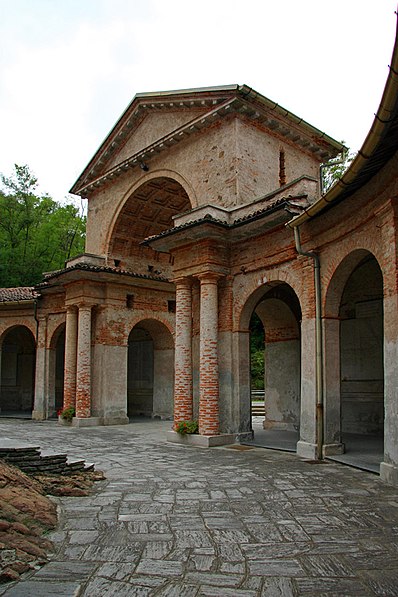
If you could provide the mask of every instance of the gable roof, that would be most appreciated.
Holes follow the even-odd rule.
[[[258,122],[312,153],[322,162],[333,157],[342,151],[343,145],[321,131],[246,85],[228,85],[224,86],[149,93],[140,93],[136,95],[72,187],[70,193],[87,196],[95,189],[131,168],[140,166],[154,155],[160,153],[189,136],[210,125],[216,120],[232,113],[239,113]],[[142,121],[146,114],[173,109],[185,109],[200,108],[204,111],[198,116],[196,109],[193,118],[183,125],[175,129],[116,165],[107,170],[106,164]]]
[[[398,17],[396,37],[389,69],[389,73],[379,107],[369,132],[360,150],[340,180],[317,201],[315,202],[301,214],[287,224],[291,227],[296,227],[350,196],[369,182],[372,177],[379,172],[398,150]]]

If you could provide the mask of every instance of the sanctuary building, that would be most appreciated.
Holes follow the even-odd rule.
[[[345,148],[338,142],[244,84],[178,91],[137,94],[70,190],[88,201],[86,252],[66,262],[64,269],[45,274],[42,282],[33,288],[0,289],[1,414],[20,412],[40,421],[54,416],[61,407],[74,406],[76,426],[123,424],[137,414],[179,421],[197,419],[202,446],[241,441],[251,437],[250,320],[256,312],[265,330],[265,400],[264,429],[298,432],[297,455],[311,459],[344,453],[346,433],[379,439],[383,447],[379,474],[388,482],[398,485],[398,59],[396,44],[384,93],[373,125],[362,148],[343,178],[325,194],[321,188],[320,169]]]

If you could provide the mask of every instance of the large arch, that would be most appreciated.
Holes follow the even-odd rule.
[[[168,269],[170,265],[168,256],[157,252],[150,248],[139,244],[146,238],[160,233],[173,227],[173,217],[192,208],[188,194],[182,185],[175,179],[165,176],[158,176],[148,180],[135,189],[126,199],[117,215],[112,227],[107,246],[108,259],[114,260],[115,265],[127,269],[133,269],[141,274],[151,272],[158,273]]]
[[[327,288],[325,300],[325,401],[325,426],[326,442],[345,445],[347,453],[361,450],[360,438],[367,438],[367,451],[373,441],[374,450],[379,453],[382,460],[384,424],[384,389],[383,275],[378,262],[372,253],[363,249],[358,249],[347,255],[336,268]]]
[[[265,347],[264,352],[265,370],[264,379],[265,411],[262,427],[267,430],[294,432],[294,442],[298,441],[298,434],[300,423],[300,402],[301,366],[300,333],[301,307],[296,293],[286,282],[274,280],[255,290],[247,300],[242,310],[240,320],[240,343],[239,376],[241,383],[240,410],[246,422],[250,405],[250,359],[245,355],[249,350],[249,336],[250,320],[253,313],[257,314],[263,324],[265,333]],[[240,425],[241,431],[246,430]]]
[[[174,343],[172,335],[167,327],[161,322],[151,319],[141,321],[134,326],[129,335],[128,342],[127,385],[127,413],[129,417],[141,415],[166,419],[173,419],[174,362]]]
[[[17,325],[7,330],[3,335],[1,339],[1,346],[0,411],[3,415],[10,414],[21,416],[30,416],[33,410],[36,348],[35,339],[30,329],[23,325]]]

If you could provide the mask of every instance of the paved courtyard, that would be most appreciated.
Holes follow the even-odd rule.
[[[398,596],[398,490],[380,481],[379,477],[336,463],[318,464],[305,461],[292,454],[252,447],[193,448],[166,443],[165,434],[171,422],[144,421],[122,426],[76,429],[60,427],[56,423],[1,419],[0,436],[19,440],[94,462],[108,477],[97,485],[89,498],[60,498],[60,527],[49,537],[55,542],[56,551],[49,563],[26,579],[8,588],[0,587],[0,594],[10,597],[86,596],[111,597],[137,596],[176,597],[279,597]]]

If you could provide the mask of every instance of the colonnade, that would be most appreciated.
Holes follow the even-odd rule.
[[[68,306],[66,316],[65,355],[64,382],[64,408],[71,407],[75,407],[75,415],[77,419],[85,419],[91,417],[91,331],[92,305],[88,304],[82,304],[78,306]]]
[[[218,282],[220,274],[212,272],[208,272],[197,276],[200,283],[200,328],[199,395],[199,434],[204,435],[217,435],[219,431],[219,385],[218,362]],[[193,418],[192,355],[192,278],[179,278],[175,280],[176,290],[176,328],[175,351],[174,423]]]

